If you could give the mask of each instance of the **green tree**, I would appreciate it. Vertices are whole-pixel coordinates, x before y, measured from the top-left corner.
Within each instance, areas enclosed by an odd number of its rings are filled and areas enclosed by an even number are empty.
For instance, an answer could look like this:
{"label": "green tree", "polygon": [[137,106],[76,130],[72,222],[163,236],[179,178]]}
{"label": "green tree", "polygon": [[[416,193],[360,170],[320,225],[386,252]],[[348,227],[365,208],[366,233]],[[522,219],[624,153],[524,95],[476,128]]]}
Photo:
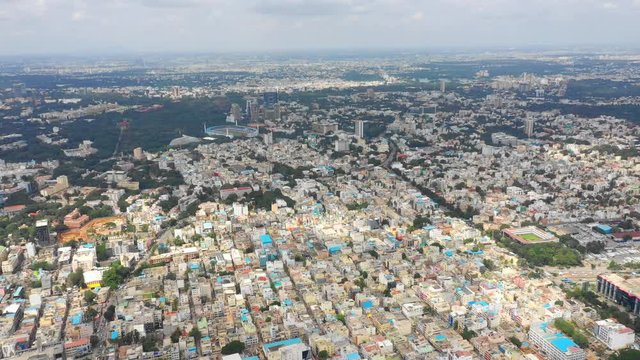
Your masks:
{"label": "green tree", "polygon": [[176,328],[172,334],[170,335],[172,343],[178,343],[182,333],[180,328]]}
{"label": "green tree", "polygon": [[113,321],[115,318],[115,307],[114,305],[110,305],[106,310],[104,314],[104,316],[107,321]]}
{"label": "green tree", "polygon": [[84,322],[89,323],[87,322],[92,322],[94,318],[98,315],[98,311],[96,310],[92,307],[88,307],[84,314],[83,313]]}
{"label": "green tree", "polygon": [[75,272],[70,273],[67,278],[67,284],[70,286],[76,286],[80,287],[84,286],[84,281],[83,272],[82,268],[78,268]]}
{"label": "green tree", "polygon": [[515,336],[511,336],[509,339],[516,347],[520,348],[522,346],[522,342],[516,337]]}
{"label": "green tree", "polygon": [[483,265],[485,266],[487,270],[492,271],[496,270],[497,268],[494,262],[490,259],[484,259],[483,261]]}
{"label": "green tree", "polygon": [[32,271],[33,270],[38,270],[43,269],[41,270],[51,271],[55,269],[55,266],[46,261],[36,261],[38,262],[33,262],[30,267]]}
{"label": "green tree", "polygon": [[197,327],[193,327],[189,333],[189,336],[192,336],[197,342],[201,337],[202,335],[200,331]]}
{"label": "green tree", "polygon": [[617,353],[610,356],[608,360],[635,360],[640,359],[640,350],[630,349],[624,349],[622,350],[621,350]]}
{"label": "green tree", "polygon": [[234,340],[222,347],[221,352],[224,355],[237,354],[242,353],[245,349],[245,345],[244,343],[240,341]]}
{"label": "green tree", "polygon": [[469,340],[472,338],[477,336],[477,335],[474,331],[470,330],[469,330],[466,326],[461,334],[461,335],[465,340]]}
{"label": "green tree", "polygon": [[143,351],[145,352],[149,352],[158,351],[157,345],[155,339],[151,336],[147,336],[142,338]]}
{"label": "green tree", "polygon": [[90,305],[93,304],[97,296],[94,292],[90,290],[86,290],[83,295],[85,302]]}
{"label": "green tree", "polygon": [[113,289],[117,288],[123,283],[125,279],[130,273],[130,269],[125,267],[121,265],[120,261],[114,261],[110,266],[103,274],[103,283],[107,286]]}
{"label": "green tree", "polygon": [[109,257],[108,251],[105,243],[101,241],[96,247],[96,252],[97,260],[100,261],[104,261],[108,259]]}
{"label": "green tree", "polygon": [[319,352],[318,355],[321,360],[325,360],[328,359],[329,355],[327,351],[325,350],[323,350]]}

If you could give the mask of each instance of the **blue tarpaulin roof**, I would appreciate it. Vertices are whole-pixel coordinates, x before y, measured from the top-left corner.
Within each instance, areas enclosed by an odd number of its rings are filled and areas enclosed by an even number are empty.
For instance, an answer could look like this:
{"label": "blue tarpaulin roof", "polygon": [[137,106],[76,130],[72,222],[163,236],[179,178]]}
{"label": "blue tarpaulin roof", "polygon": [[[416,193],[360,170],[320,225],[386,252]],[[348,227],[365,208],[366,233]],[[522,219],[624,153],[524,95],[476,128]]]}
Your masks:
{"label": "blue tarpaulin roof", "polygon": [[273,241],[270,235],[266,234],[262,234],[260,237],[261,242],[264,246],[264,244],[269,244],[273,243]]}

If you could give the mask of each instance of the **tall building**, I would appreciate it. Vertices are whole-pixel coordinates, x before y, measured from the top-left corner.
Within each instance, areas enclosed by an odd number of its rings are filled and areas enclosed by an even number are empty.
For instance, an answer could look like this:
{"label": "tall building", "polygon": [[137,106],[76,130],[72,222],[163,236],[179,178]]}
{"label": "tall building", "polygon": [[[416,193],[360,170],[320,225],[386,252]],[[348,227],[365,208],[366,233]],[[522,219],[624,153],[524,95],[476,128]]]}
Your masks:
{"label": "tall building", "polygon": [[142,160],[144,159],[144,155],[143,151],[141,147],[138,147],[133,150],[133,156],[135,160]]}
{"label": "tall building", "polygon": [[334,150],[337,152],[345,152],[349,150],[349,143],[347,140],[341,139],[339,139],[335,141],[334,146]]}
{"label": "tall building", "polygon": [[232,117],[233,117],[235,121],[241,121],[242,119],[242,115],[240,106],[237,104],[235,103],[231,105],[230,113]]}
{"label": "tall building", "polygon": [[48,225],[48,220],[44,219],[46,220],[40,220],[36,221],[35,228],[36,226],[36,235],[35,233],[36,238],[41,245],[48,245],[50,242],[50,237]]}
{"label": "tall building", "polygon": [[273,132],[269,132],[265,134],[263,134],[263,137],[265,145],[269,145],[273,144]]}
{"label": "tall building", "polygon": [[257,103],[258,102],[249,100],[248,103],[248,111],[251,122],[258,122],[259,120],[259,108]]}
{"label": "tall building", "polygon": [[355,133],[356,137],[361,138],[361,139],[364,138],[364,121],[362,120],[356,120],[355,123]]}
{"label": "tall building", "polygon": [[278,93],[275,91],[271,91],[269,92],[265,92],[263,95],[263,99],[264,107],[270,109],[274,107],[278,102]]}
{"label": "tall building", "polygon": [[531,137],[533,135],[534,129],[535,119],[531,118],[526,118],[524,121],[524,126],[527,137]]}
{"label": "tall building", "polygon": [[276,121],[281,119],[281,111],[280,104],[276,103],[274,106],[274,113]]}
{"label": "tall building", "polygon": [[446,92],[446,81],[444,80],[440,80],[440,90],[442,93]]}

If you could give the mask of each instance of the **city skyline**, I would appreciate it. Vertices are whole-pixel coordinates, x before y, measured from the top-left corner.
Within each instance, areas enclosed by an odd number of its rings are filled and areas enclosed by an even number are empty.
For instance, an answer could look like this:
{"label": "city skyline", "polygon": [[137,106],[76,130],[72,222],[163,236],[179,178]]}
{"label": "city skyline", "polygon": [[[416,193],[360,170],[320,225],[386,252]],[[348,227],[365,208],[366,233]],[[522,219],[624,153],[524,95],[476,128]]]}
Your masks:
{"label": "city skyline", "polygon": [[287,0],[283,1],[261,0],[242,2],[215,0],[108,1],[99,3],[83,1],[3,0],[0,7],[0,29],[6,36],[0,55],[126,53],[153,52],[220,52],[343,49],[360,49],[502,48],[553,47],[606,45],[635,48],[638,43],[635,35],[640,31],[640,25],[635,20],[640,13],[640,0],[609,1],[568,1],[560,3],[548,0],[534,2],[494,0],[480,2],[464,0],[426,2],[407,0]]}

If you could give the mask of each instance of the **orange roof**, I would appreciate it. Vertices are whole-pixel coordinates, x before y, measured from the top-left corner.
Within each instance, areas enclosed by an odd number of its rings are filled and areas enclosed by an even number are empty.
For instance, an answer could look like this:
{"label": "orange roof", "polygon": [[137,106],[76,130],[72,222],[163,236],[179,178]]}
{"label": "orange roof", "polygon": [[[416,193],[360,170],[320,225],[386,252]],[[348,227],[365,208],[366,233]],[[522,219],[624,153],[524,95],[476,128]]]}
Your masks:
{"label": "orange roof", "polygon": [[65,343],[64,346],[65,349],[70,348],[78,347],[79,346],[83,346],[88,344],[90,340],[89,338],[81,338],[81,339],[74,341]]}
{"label": "orange roof", "polygon": [[19,211],[25,208],[27,206],[20,204],[16,205],[5,206],[2,211],[10,212]]}

